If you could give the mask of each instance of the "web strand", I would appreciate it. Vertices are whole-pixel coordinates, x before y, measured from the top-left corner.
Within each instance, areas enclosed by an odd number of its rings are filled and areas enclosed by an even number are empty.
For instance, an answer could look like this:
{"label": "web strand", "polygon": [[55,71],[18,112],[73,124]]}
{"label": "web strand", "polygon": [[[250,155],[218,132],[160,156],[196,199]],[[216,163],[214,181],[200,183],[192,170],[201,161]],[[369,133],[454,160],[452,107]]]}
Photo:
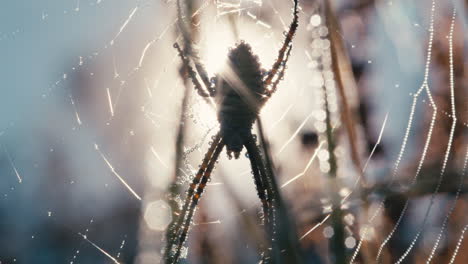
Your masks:
{"label": "web strand", "polygon": [[[413,179],[413,183],[416,182],[418,176],[424,162],[431,138],[436,118],[437,108],[431,94],[428,83],[429,71],[431,63],[432,51],[434,35],[434,21],[436,5],[434,0],[432,0],[431,11],[429,31],[430,31],[426,57],[426,61],[422,85],[414,95],[408,122],[402,144],[396,161],[394,167],[390,182],[391,185],[397,176],[399,167],[406,150],[407,144],[413,123],[417,104],[419,97],[423,91],[426,91],[431,103],[433,110],[430,126],[428,130],[424,147],[418,166],[416,173]],[[353,263],[357,255],[366,236],[368,227],[372,225],[374,219],[380,212],[384,205],[386,198],[384,198],[377,207],[377,209],[368,221],[367,226],[364,230],[362,235],[349,263]],[[392,237],[403,217],[406,211],[408,201],[407,201],[402,212],[399,217],[395,226],[388,236],[384,240],[380,246],[377,254],[376,261],[380,259],[381,254],[384,247]]]}

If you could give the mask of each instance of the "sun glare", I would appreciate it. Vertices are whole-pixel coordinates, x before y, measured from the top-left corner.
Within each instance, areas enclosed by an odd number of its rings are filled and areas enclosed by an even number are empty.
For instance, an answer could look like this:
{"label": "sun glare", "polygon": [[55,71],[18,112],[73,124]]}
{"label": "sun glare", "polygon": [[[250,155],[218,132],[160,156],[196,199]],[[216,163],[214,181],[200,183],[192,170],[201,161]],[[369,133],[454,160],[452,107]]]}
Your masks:
{"label": "sun glare", "polygon": [[198,99],[197,97],[195,104],[193,104],[193,116],[194,120],[197,120],[196,123],[199,123],[203,129],[206,128],[211,128],[215,127],[218,123],[217,122],[216,110],[210,103],[209,105],[206,101]]}
{"label": "sun glare", "polygon": [[213,25],[213,31],[209,32],[205,47],[202,52],[202,57],[204,61],[206,69],[209,75],[212,76],[221,71],[226,62],[226,60],[229,48],[235,44],[235,40],[234,40],[231,32],[227,30],[221,30],[221,25]]}

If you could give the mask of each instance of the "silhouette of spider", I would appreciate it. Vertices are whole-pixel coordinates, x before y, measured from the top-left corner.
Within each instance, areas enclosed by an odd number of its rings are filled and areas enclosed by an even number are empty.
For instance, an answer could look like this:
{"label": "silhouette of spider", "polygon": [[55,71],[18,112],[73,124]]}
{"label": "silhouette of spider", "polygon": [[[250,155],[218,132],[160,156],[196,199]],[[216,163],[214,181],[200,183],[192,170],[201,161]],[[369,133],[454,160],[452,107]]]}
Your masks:
{"label": "silhouette of spider", "polygon": [[[170,259],[169,263],[178,263],[183,245],[186,239],[195,210],[221,152],[225,146],[229,158],[239,158],[240,153],[245,145],[251,165],[258,196],[261,201],[265,224],[269,232],[272,232],[274,219],[272,200],[274,195],[269,187],[266,170],[258,147],[256,143],[256,136],[251,133],[252,127],[262,107],[271,97],[275,92],[286,71],[286,66],[292,47],[292,40],[298,26],[298,0],[294,0],[293,19],[277,58],[272,68],[267,74],[262,70],[257,56],[253,54],[250,45],[242,41],[230,50],[224,72],[210,79],[202,63],[192,55],[186,56],[177,43],[173,44],[177,50],[187,73],[199,95],[206,98],[211,97],[215,98],[217,109],[217,116],[220,126],[220,131],[213,137],[213,141],[202,162],[198,171],[189,187],[183,207],[173,229],[167,232],[175,232],[175,237],[173,241],[167,241]],[[181,27],[185,42],[190,46],[190,41],[186,33]],[[179,23],[182,19],[179,0],[177,0]],[[191,60],[195,66],[196,72],[190,64]],[[197,79],[197,71],[200,78],[201,82]],[[263,255],[264,263],[267,257]]]}

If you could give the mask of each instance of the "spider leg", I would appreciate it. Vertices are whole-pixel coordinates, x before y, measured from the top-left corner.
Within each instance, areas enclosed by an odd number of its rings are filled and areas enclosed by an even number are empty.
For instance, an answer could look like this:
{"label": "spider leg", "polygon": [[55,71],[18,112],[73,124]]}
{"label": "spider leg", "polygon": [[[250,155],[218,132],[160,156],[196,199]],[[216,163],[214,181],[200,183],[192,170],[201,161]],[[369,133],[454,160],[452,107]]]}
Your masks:
{"label": "spider leg", "polygon": [[271,88],[265,92],[266,97],[264,97],[264,99],[265,101],[269,99],[276,91],[279,83],[283,78],[287,67],[286,68],[286,63],[289,58],[292,47],[291,44],[288,48],[284,62],[285,63],[281,65],[281,68],[275,81],[271,84]]}
{"label": "spider leg", "polygon": [[201,62],[199,57],[194,54],[192,55],[191,56],[193,61],[195,65],[195,67],[209,93],[211,97],[214,97],[216,95],[216,91],[211,82],[209,78],[206,70],[204,66]]}
{"label": "spider leg", "polygon": [[[276,220],[276,211],[273,198],[275,197],[275,193],[271,187],[271,184],[267,174],[266,168],[257,145],[252,135],[246,139],[245,146],[249,154],[249,158],[251,161],[252,167],[257,169],[258,176],[261,183],[264,194],[266,193],[266,206],[268,207],[263,209],[267,211],[266,214],[267,220],[266,225],[268,237],[273,245],[271,246],[275,247]],[[270,254],[265,253],[263,256],[262,263],[269,263],[270,258]],[[255,177],[255,171],[254,174]]]}
{"label": "spider leg", "polygon": [[290,48],[287,48],[290,46],[295,33],[298,26],[298,0],[294,0],[293,20],[291,24],[288,32],[284,41],[283,45],[279,51],[278,57],[273,66],[270,72],[267,76],[264,82],[265,87],[270,86],[273,79],[276,75],[280,69],[282,64],[285,66],[289,56],[287,55],[290,51]]}
{"label": "spider leg", "polygon": [[253,163],[255,163],[258,170],[261,181],[266,191],[267,197],[267,201],[269,209],[268,215],[270,216],[270,222],[273,224],[272,220],[274,216],[271,214],[274,203],[273,199],[275,196],[273,189],[272,189],[268,174],[266,170],[264,162],[261,156],[260,151],[258,147],[253,139],[246,141],[245,145],[249,154],[249,159],[251,158]]}
{"label": "spider leg", "polygon": [[[189,190],[186,202],[184,206],[185,209],[183,215],[180,216],[179,221],[185,221],[178,231],[181,232],[177,242],[176,252],[174,256],[174,260],[173,263],[177,263],[181,253],[182,247],[187,237],[188,233],[195,210],[198,203],[203,193],[207,183],[210,178],[212,172],[222,150],[224,146],[224,142],[219,138],[221,138],[218,134],[217,139],[217,143],[213,143],[211,150],[214,148],[214,151],[206,166],[206,170],[203,172],[196,175],[202,175],[195,178],[189,189]],[[198,187],[195,194],[195,186],[199,181]],[[203,169],[201,167],[199,172]]]}
{"label": "spider leg", "polygon": [[[214,97],[215,95],[215,90],[212,86],[206,70],[204,66],[201,62],[197,52],[192,48],[191,34],[190,34],[183,17],[182,16],[182,10],[180,0],[177,0],[177,5],[178,25],[184,40],[185,46],[185,50],[186,52],[192,60],[199,75],[201,79],[209,93],[209,96]],[[187,67],[189,59],[186,59],[187,63],[183,62]],[[196,75],[194,70],[192,68],[193,75]],[[197,86],[201,86],[200,82]],[[192,81],[194,79],[191,75]],[[179,50],[179,54],[181,53]]]}
{"label": "spider leg", "polygon": [[244,146],[246,147],[249,159],[251,164],[252,170],[254,177],[254,182],[256,186],[257,192],[257,194],[262,204],[265,224],[269,223],[268,222],[268,211],[269,205],[267,199],[266,188],[265,184],[262,180],[260,173],[259,167],[262,164],[258,164],[256,159],[254,159],[254,156],[251,142],[254,142],[253,136],[249,135],[244,140]]}
{"label": "spider leg", "polygon": [[[208,150],[198,171],[192,182],[189,187],[187,194],[184,205],[178,218],[177,221],[171,231],[177,235],[180,231],[182,227],[184,220],[186,216],[194,194],[197,186],[198,185],[206,170],[210,161],[211,161],[213,154],[219,143],[221,139],[220,132],[215,137],[212,144]],[[176,243],[173,238],[170,242],[169,240],[167,249],[169,253],[172,248],[172,245]],[[167,255],[170,256],[170,254]]]}
{"label": "spider leg", "polygon": [[[268,201],[266,184],[262,178],[260,167],[264,166],[258,163],[258,161],[255,157],[255,154],[253,148],[256,147],[254,138],[250,133],[244,140],[244,145],[247,149],[248,157],[250,161],[254,178],[254,182],[256,186],[258,196],[262,204],[262,209],[264,217],[264,225],[266,228],[267,235],[271,238],[270,235],[271,234],[270,229],[270,209],[271,205],[269,201]],[[269,248],[269,246],[262,245],[262,259],[261,263],[267,263],[269,256],[265,248]]]}
{"label": "spider leg", "polygon": [[185,56],[183,52],[177,42],[173,44],[175,49],[176,48],[181,58],[183,63],[187,70],[189,76],[196,90],[200,96],[205,97],[211,97],[211,95],[204,90],[203,87],[199,81],[198,81],[196,73],[192,67],[190,65],[189,59]]}

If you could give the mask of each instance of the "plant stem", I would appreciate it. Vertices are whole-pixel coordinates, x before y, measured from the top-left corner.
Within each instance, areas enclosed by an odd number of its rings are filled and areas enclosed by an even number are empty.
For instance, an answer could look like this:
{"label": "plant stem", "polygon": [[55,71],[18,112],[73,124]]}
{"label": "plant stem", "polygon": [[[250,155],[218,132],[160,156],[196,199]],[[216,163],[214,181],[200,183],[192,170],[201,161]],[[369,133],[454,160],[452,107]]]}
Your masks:
{"label": "plant stem", "polygon": [[[175,151],[176,151],[173,172],[173,178],[167,189],[166,193],[168,194],[167,198],[167,202],[171,208],[172,212],[172,220],[166,232],[166,248],[164,254],[164,260],[166,264],[173,264],[173,259],[171,255],[171,251],[178,234],[176,228],[178,217],[181,211],[179,205],[175,199],[176,196],[180,194],[181,190],[180,186],[178,185],[179,177],[179,170],[182,166],[184,151],[183,147],[184,145],[186,126],[186,122],[185,117],[187,113],[190,91],[191,88],[189,80],[187,76],[187,71],[183,65],[179,72],[179,73],[184,83],[184,91],[181,108],[179,121],[177,131]],[[189,31],[185,28],[183,21],[179,21],[179,29],[184,36],[184,51],[191,48],[190,43],[187,39],[187,34],[191,35],[194,30],[193,29]],[[187,11],[191,14],[193,10],[193,5],[187,4]],[[182,10],[178,10],[179,13]]]}
{"label": "plant stem", "polygon": [[[354,114],[355,110],[351,105],[348,98],[349,91],[356,92],[357,88],[356,82],[353,75],[351,67],[351,63],[346,51],[341,35],[341,28],[329,0],[324,0],[324,14],[326,25],[329,31],[330,41],[330,49],[332,61],[332,68],[334,75],[335,81],[340,98],[341,108],[341,118],[346,128],[348,139],[350,145],[351,157],[356,170],[359,175],[362,175],[363,171],[357,142],[357,134],[355,126],[357,119],[356,115]],[[345,90],[346,85],[348,88],[348,94]],[[362,180],[365,184],[365,179],[363,176]],[[353,105],[357,105],[356,101]]]}
{"label": "plant stem", "polygon": [[329,160],[328,160],[330,168],[329,169],[328,174],[330,182],[330,187],[332,207],[331,220],[334,233],[330,241],[330,248],[334,258],[333,263],[342,264],[346,263],[345,231],[343,221],[343,213],[341,209],[341,198],[339,195],[340,186],[337,177],[337,162],[335,154],[335,140],[331,123],[331,118],[329,108],[328,94],[325,86],[323,86],[324,93],[324,104],[326,115],[326,138],[328,146]]}

